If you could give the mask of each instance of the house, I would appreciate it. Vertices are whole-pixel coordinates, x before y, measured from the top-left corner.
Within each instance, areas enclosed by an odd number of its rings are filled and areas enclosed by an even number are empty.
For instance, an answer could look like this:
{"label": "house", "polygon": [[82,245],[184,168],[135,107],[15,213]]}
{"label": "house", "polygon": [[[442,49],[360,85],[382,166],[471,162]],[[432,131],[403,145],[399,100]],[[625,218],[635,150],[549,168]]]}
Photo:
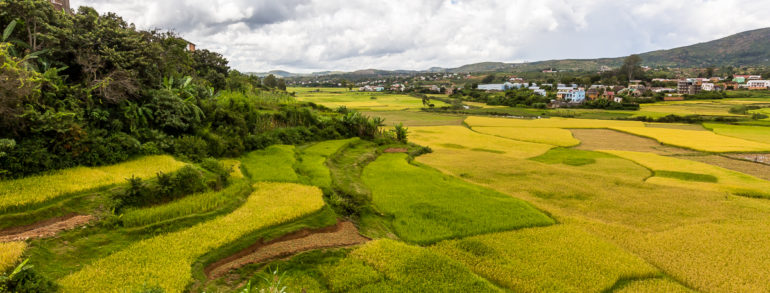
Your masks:
{"label": "house", "polygon": [[623,102],[623,98],[621,97],[615,97],[614,96],[613,101],[617,103],[621,103]]}
{"label": "house", "polygon": [[716,86],[712,83],[702,83],[701,88],[701,90],[706,91],[714,91],[715,87]]}
{"label": "house", "polygon": [[547,94],[545,90],[543,89],[541,89],[537,88],[539,89],[534,89],[533,92],[535,94],[537,94],[544,97],[548,95]]}
{"label": "house", "polygon": [[767,90],[770,86],[770,81],[768,80],[750,80],[747,82],[747,86],[749,90]]}
{"label": "house", "polygon": [[735,77],[734,75],[733,82],[735,82],[741,84],[745,83],[746,81],[746,77],[744,76],[740,76],[736,75]]}
{"label": "house", "polygon": [[384,90],[384,87],[380,86],[375,86],[367,85],[362,87],[361,88],[360,86],[359,91],[366,92],[380,92]]}
{"label": "house", "polygon": [[196,45],[194,43],[188,42],[187,48],[186,49],[191,52],[195,52],[196,48]]}
{"label": "house", "polygon": [[700,93],[701,89],[701,83],[698,79],[686,79],[678,81],[678,87],[677,91],[679,94],[683,94],[694,95]]}
{"label": "house", "polygon": [[605,91],[605,92],[602,97],[603,98],[609,100],[613,100],[615,97],[615,92],[613,91]]}
{"label": "house", "polygon": [[591,100],[596,100],[599,96],[599,92],[597,88],[591,87],[586,92],[586,97]]}
{"label": "house", "polygon": [[585,101],[586,97],[586,93],[584,90],[580,90],[570,89],[569,91],[561,94],[561,96],[557,95],[560,99],[568,101],[572,103],[582,103]]}

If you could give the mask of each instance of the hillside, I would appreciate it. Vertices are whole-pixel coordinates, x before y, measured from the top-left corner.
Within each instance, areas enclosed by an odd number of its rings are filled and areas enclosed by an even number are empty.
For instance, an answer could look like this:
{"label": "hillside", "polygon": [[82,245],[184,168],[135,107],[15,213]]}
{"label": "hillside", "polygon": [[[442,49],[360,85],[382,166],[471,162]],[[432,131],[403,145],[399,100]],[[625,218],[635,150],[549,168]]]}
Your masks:
{"label": "hillside", "polygon": [[[643,60],[643,65],[690,68],[716,66],[770,66],[770,28],[764,28],[740,33],[716,40],[667,50],[660,50],[639,54]],[[422,72],[446,72],[457,73],[480,72],[512,71],[525,72],[538,71],[551,68],[556,70],[585,71],[592,71],[597,70],[602,66],[619,67],[622,63],[625,56],[612,58],[584,59],[569,59],[551,60],[523,63],[485,62],[464,65],[456,68],[448,68],[434,67],[421,71],[408,71],[402,70],[390,71],[370,69],[346,73],[332,72],[315,73],[312,75],[344,75],[348,77],[360,77],[364,76],[379,77]]]}

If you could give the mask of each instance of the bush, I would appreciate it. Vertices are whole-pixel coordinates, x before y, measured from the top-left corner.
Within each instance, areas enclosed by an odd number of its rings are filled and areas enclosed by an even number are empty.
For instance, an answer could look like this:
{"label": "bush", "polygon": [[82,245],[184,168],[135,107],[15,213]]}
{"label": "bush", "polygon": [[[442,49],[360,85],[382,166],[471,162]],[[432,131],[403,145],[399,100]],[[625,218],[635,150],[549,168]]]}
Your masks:
{"label": "bush", "polygon": [[177,172],[175,176],[173,181],[176,194],[190,194],[205,191],[207,188],[204,178],[201,172],[194,167],[190,166],[185,166]]}
{"label": "bush", "polygon": [[175,141],[174,146],[174,153],[179,156],[185,157],[191,160],[196,161],[200,161],[205,158],[209,157],[208,149],[208,145],[205,140],[197,136],[193,136],[185,135]]}

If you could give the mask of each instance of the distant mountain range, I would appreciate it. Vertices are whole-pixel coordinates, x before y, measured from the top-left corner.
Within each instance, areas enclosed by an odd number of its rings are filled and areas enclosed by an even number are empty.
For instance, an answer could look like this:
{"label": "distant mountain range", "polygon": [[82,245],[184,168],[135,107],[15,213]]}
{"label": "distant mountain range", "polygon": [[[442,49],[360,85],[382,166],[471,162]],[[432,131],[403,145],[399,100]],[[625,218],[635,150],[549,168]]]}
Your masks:
{"label": "distant mountain range", "polygon": [[[643,59],[642,65],[654,67],[660,66],[682,68],[694,68],[730,66],[770,66],[770,28],[764,28],[740,33],[716,40],[673,49],[654,51],[638,55]],[[310,74],[296,74],[284,71],[273,71],[265,73],[253,73],[257,75],[273,74],[282,77],[303,77],[329,75],[338,75],[342,78],[349,77],[369,77],[398,75],[429,72],[468,73],[476,73],[506,71],[513,72],[529,72],[547,69],[577,71],[581,70],[590,71],[599,70],[602,66],[619,67],[623,62],[626,56],[614,58],[551,60],[523,63],[484,62],[453,68],[445,68],[435,67],[421,71],[399,70],[392,71],[372,69],[360,70],[352,72],[318,72]]]}

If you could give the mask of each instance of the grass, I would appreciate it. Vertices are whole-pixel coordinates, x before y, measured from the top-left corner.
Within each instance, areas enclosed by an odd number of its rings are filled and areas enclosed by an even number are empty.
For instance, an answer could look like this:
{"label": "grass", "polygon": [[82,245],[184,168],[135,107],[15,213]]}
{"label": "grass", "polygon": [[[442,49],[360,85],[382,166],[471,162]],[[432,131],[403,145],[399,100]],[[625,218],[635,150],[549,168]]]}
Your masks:
{"label": "grass", "polygon": [[252,190],[247,182],[242,180],[233,183],[228,187],[220,191],[213,191],[191,195],[185,197],[167,204],[146,208],[129,210],[121,215],[121,222],[126,227],[132,227],[143,226],[168,220],[192,215],[210,212],[218,209],[225,205],[236,204],[241,200],[241,195]]}
{"label": "grass", "polygon": [[574,138],[571,132],[568,130],[557,128],[527,128],[505,127],[476,127],[472,129],[480,133],[492,135],[522,141],[532,142],[564,147],[569,147],[579,145],[580,141]]}
{"label": "grass", "polygon": [[147,178],[154,177],[158,172],[171,173],[186,165],[169,156],[150,156],[114,165],[101,167],[80,167],[56,171],[46,175],[33,176],[14,180],[0,181],[0,212],[16,209],[29,205],[41,203],[70,194],[124,182],[129,177]]}
{"label": "grass", "polygon": [[345,140],[333,140],[317,143],[310,146],[299,151],[299,157],[295,168],[307,184],[328,188],[331,187],[332,181],[329,169],[325,164],[328,158],[342,148],[358,139],[347,139]]}
{"label": "grass", "polygon": [[583,166],[596,163],[598,158],[606,158],[613,157],[603,153],[563,148],[555,148],[550,150],[546,153],[540,156],[532,158],[529,160],[550,164],[563,164],[573,166]]}
{"label": "grass", "polygon": [[26,242],[8,242],[4,243],[0,243],[0,274],[12,268],[19,262],[22,255],[27,247]]}
{"label": "grass", "polygon": [[323,273],[333,292],[501,292],[494,285],[474,274],[467,268],[458,262],[448,257],[435,253],[428,249],[409,245],[392,240],[383,239],[371,242],[351,252],[349,257],[330,267]]}
{"label": "grass", "polygon": [[770,143],[764,143],[715,134],[709,131],[700,131],[676,129],[655,128],[641,127],[612,127],[613,129],[637,135],[654,139],[661,143],[706,152],[759,152],[770,151]]}
{"label": "grass", "polygon": [[622,279],[654,276],[660,274],[656,269],[639,258],[624,251],[615,245],[600,239],[573,225],[554,225],[554,226],[491,234],[444,242],[435,245],[431,250],[463,263],[476,273],[514,292],[599,292],[609,288]]}
{"label": "grass", "polygon": [[718,182],[718,178],[712,175],[692,173],[688,172],[664,171],[655,171],[653,176],[671,178],[687,181],[716,183]]}
{"label": "grass", "polygon": [[252,152],[244,156],[241,160],[242,164],[241,166],[246,176],[255,182],[263,181],[280,182],[298,182],[299,178],[293,167],[296,161],[295,150],[295,146],[285,145],[274,145],[265,149]]}
{"label": "grass", "polygon": [[512,198],[485,188],[466,183],[426,167],[408,164],[406,154],[383,154],[375,161],[369,164],[364,170],[362,178],[364,182],[372,191],[373,203],[378,210],[393,217],[393,225],[395,232],[400,238],[413,243],[426,244],[446,239],[528,227],[549,225],[555,223],[550,218],[523,201]]}
{"label": "grass", "polygon": [[[708,190],[718,190],[730,192],[734,194],[755,197],[770,198],[770,182],[746,174],[699,162],[663,156],[648,153],[621,151],[604,151],[611,154],[628,159],[653,170],[658,174],[671,175],[662,177],[658,176],[650,178],[646,181],[653,183],[690,188],[698,188]],[[698,174],[693,175],[691,170],[697,170]],[[710,181],[712,176],[718,181]],[[696,183],[692,181],[701,181]]]}
{"label": "grass", "polygon": [[723,124],[704,123],[704,127],[711,129],[715,133],[720,135],[738,138],[763,143],[770,143],[770,127],[754,126],[743,126]]}
{"label": "grass", "polygon": [[256,191],[250,196],[245,204],[230,214],[192,227],[188,229],[159,236],[138,242],[127,248],[86,266],[81,270],[58,280],[63,292],[106,292],[131,291],[145,285],[158,286],[169,292],[179,292],[184,290],[192,278],[191,266],[197,258],[209,251],[233,241],[253,231],[288,222],[301,216],[320,210],[324,206],[321,193],[318,188],[288,183],[258,183],[254,186]]}
{"label": "grass", "polygon": [[503,153],[507,156],[518,158],[525,158],[534,157],[542,154],[554,147],[550,145],[519,141],[483,134],[477,133],[467,128],[459,126],[437,126],[433,127],[410,127],[409,141],[422,145],[428,146],[439,152],[443,150],[460,149],[474,149],[489,152]]}

